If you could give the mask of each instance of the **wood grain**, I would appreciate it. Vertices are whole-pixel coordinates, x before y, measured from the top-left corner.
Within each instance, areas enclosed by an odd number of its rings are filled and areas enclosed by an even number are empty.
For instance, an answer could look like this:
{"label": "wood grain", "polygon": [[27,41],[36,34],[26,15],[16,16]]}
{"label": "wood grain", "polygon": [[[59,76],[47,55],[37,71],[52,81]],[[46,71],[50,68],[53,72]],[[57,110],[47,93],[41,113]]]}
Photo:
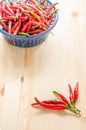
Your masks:
{"label": "wood grain", "polygon": [[[75,0],[77,1],[72,0],[68,1],[69,0],[60,0],[58,5],[59,9],[59,20],[56,26],[52,31],[55,35],[50,34],[46,41],[42,44],[33,48],[23,49],[12,46],[7,43],[6,42],[1,34],[0,35],[0,92],[0,128],[3,130],[55,130],[59,129],[60,130],[64,130],[66,125],[67,129],[73,130],[77,129],[78,130],[86,130],[86,101],[85,97],[86,93],[86,0]],[[70,83],[74,89],[75,84],[78,80],[79,84],[79,99],[76,105],[81,109],[82,113],[82,117],[78,118],[71,114],[66,111],[52,111],[35,109],[31,107],[31,103],[34,102],[34,96],[38,97],[40,100],[45,99],[55,98],[51,91],[57,90],[64,94],[64,95],[68,97],[68,89],[67,84]],[[23,77],[23,80],[20,79]]]}

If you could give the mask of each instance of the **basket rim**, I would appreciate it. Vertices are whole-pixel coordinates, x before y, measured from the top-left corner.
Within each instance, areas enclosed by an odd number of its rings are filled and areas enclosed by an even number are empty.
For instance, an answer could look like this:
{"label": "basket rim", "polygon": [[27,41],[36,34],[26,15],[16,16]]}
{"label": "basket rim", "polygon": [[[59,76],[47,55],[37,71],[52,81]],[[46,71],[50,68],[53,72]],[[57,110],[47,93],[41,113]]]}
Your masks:
{"label": "basket rim", "polygon": [[[55,19],[50,27],[44,31],[38,34],[36,34],[29,36],[22,36],[18,35],[10,34],[6,31],[2,29],[0,29],[0,32],[6,36],[10,36],[9,37],[21,39],[21,38],[26,39],[30,39],[37,38],[41,36],[45,35],[53,29],[57,22],[59,17],[59,16],[58,12],[55,16]],[[51,4],[52,4],[49,0],[47,1]]]}

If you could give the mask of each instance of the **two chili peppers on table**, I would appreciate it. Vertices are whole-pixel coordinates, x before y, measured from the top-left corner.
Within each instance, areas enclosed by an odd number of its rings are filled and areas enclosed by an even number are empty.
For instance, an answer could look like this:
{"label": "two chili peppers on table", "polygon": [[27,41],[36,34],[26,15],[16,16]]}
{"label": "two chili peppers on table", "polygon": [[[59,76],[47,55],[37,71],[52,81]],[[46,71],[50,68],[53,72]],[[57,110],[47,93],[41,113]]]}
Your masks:
{"label": "two chili peppers on table", "polygon": [[54,94],[59,98],[61,99],[59,100],[54,100],[56,99],[52,100],[45,100],[41,101],[36,98],[38,97],[34,97],[34,98],[36,102],[31,104],[32,106],[36,107],[40,106],[47,109],[56,110],[65,110],[66,109],[72,112],[79,117],[82,116],[80,114],[80,110],[76,107],[76,103],[78,99],[78,93],[79,89],[77,88],[79,88],[78,83],[78,81],[75,86],[75,87],[73,92],[72,88],[70,84],[68,84],[69,88],[69,100],[62,94],[56,91],[53,91]]}
{"label": "two chili peppers on table", "polygon": [[51,5],[50,6],[47,0],[41,0],[40,4],[38,1],[39,0],[25,0],[22,2],[23,1],[18,1],[15,3],[11,2],[7,3],[3,0],[0,3],[0,24],[4,30],[6,30],[8,33],[18,35],[23,35],[27,36],[37,34],[42,32],[47,29],[51,25],[54,20],[55,15],[57,12],[56,8],[55,10],[54,7],[58,4],[57,2]]}

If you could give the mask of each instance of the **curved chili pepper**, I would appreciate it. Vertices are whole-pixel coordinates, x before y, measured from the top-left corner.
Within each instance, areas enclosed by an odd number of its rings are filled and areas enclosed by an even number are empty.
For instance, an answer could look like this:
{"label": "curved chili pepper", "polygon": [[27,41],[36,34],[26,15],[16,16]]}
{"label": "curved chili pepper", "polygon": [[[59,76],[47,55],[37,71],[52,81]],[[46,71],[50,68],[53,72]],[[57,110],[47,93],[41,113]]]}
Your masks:
{"label": "curved chili pepper", "polygon": [[28,6],[22,2],[20,1],[17,2],[18,8],[19,6],[22,7],[24,9],[29,10],[30,9],[29,6]]}
{"label": "curved chili pepper", "polygon": [[22,12],[24,10],[23,7],[22,7],[17,4],[16,5],[12,4],[14,5],[9,5],[9,6],[12,10],[15,9],[20,9]]}
{"label": "curved chili pepper", "polygon": [[77,82],[74,89],[74,98],[73,102],[75,103],[78,99],[78,91],[79,87],[78,86],[78,82]]}
{"label": "curved chili pepper", "polygon": [[13,34],[18,34],[21,24],[21,20],[20,18],[19,23],[15,30]]}
{"label": "curved chili pepper", "polygon": [[29,17],[27,16],[22,16],[21,18],[21,22],[26,22],[24,21],[29,20]]}
{"label": "curved chili pepper", "polygon": [[0,25],[6,30],[8,30],[8,26],[2,21],[0,19]]}
{"label": "curved chili pepper", "polygon": [[70,84],[68,84],[69,88],[69,94],[70,102],[72,103],[74,98],[72,88]]}
{"label": "curved chili pepper", "polygon": [[36,98],[34,98],[37,103],[41,106],[45,108],[46,108],[54,110],[62,110],[66,109],[66,106],[63,104],[48,104],[41,102],[35,97]]}
{"label": "curved chili pepper", "polygon": [[53,93],[62,99],[66,104],[70,104],[70,103],[67,99],[66,97],[59,93],[55,91],[53,91]]}
{"label": "curved chili pepper", "polygon": [[13,33],[19,24],[19,22],[15,22],[15,23],[12,28],[12,33]]}
{"label": "curved chili pepper", "polygon": [[1,17],[3,18],[0,20],[4,21],[2,20],[8,20],[6,21],[11,20],[16,20],[17,17],[15,16],[9,16],[5,17]]}
{"label": "curved chili pepper", "polygon": [[7,10],[8,11],[13,15],[14,15],[14,13],[12,9],[6,4],[5,7]]}
{"label": "curved chili pepper", "polygon": [[37,21],[42,22],[42,21],[39,15],[38,15],[32,11],[30,11],[30,13]]}
{"label": "curved chili pepper", "polygon": [[43,13],[34,5],[30,4],[27,5],[40,16],[43,17]]}
{"label": "curved chili pepper", "polygon": [[53,4],[46,10],[46,15],[50,14],[49,13],[58,3],[57,2]]}
{"label": "curved chili pepper", "polygon": [[[43,102],[41,103],[52,104],[61,104],[65,105],[66,104],[62,101],[52,100],[45,100],[40,102]],[[33,106],[38,105],[39,105],[37,102],[35,103],[30,104]]]}
{"label": "curved chili pepper", "polygon": [[32,21],[28,22],[27,22],[22,29],[22,32],[25,32],[29,26],[29,30],[30,30],[32,22]]}
{"label": "curved chili pepper", "polygon": [[8,15],[9,16],[13,15],[12,14],[4,8],[0,6],[0,11]]}

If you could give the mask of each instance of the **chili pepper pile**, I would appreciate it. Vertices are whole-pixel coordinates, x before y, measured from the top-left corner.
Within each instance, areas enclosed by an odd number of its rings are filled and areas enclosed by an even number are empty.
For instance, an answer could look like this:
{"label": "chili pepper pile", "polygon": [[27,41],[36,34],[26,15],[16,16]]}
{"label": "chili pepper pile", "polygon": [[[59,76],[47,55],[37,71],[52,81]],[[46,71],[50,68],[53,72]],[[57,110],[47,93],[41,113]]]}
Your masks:
{"label": "chili pepper pile", "polygon": [[50,3],[50,6],[47,0],[43,0],[39,3],[38,4],[38,0],[25,0],[22,2],[23,1],[18,1],[15,3],[11,2],[7,3],[3,0],[0,3],[0,24],[2,28],[3,29],[7,31],[8,33],[18,35],[22,35],[27,36],[37,34],[42,32],[51,26],[54,20],[55,16],[55,15],[57,12],[57,11],[54,7],[59,3],[55,3],[51,5]]}
{"label": "chili pepper pile", "polygon": [[62,94],[56,91],[53,91],[53,92],[56,96],[57,97],[61,100],[53,99],[55,100],[45,100],[41,101],[35,97],[34,98],[36,102],[31,104],[33,107],[37,107],[40,106],[47,109],[58,110],[68,110],[74,113],[79,117],[82,116],[80,114],[80,110],[76,107],[76,103],[78,99],[78,89],[79,87],[77,82],[73,91],[72,88],[70,84],[68,84],[69,88],[69,99],[68,99]]}

